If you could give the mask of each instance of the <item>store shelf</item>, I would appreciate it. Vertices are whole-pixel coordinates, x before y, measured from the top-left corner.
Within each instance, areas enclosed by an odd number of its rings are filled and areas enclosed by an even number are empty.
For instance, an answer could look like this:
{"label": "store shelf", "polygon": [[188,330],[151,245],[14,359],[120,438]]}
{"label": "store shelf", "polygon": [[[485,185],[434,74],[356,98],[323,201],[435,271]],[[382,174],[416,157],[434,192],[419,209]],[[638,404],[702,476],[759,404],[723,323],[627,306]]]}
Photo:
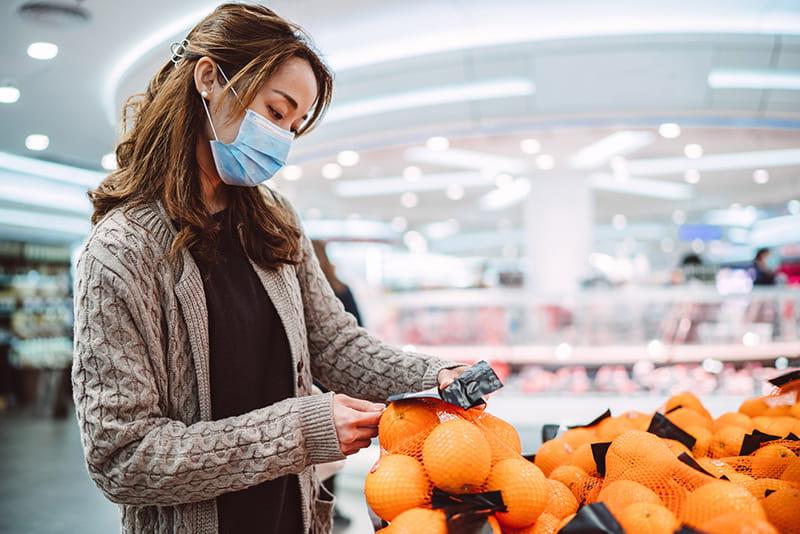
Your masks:
{"label": "store shelf", "polygon": [[742,344],[720,344],[663,346],[653,355],[647,345],[615,346],[578,346],[570,347],[568,357],[557,358],[555,346],[542,345],[496,346],[414,346],[412,350],[451,360],[473,362],[481,359],[512,364],[533,364],[554,366],[571,365],[581,365],[594,366],[610,364],[632,364],[644,360],[657,364],[697,362],[710,358],[727,362],[773,360],[778,357],[800,357],[800,341],[766,343],[749,347]]}

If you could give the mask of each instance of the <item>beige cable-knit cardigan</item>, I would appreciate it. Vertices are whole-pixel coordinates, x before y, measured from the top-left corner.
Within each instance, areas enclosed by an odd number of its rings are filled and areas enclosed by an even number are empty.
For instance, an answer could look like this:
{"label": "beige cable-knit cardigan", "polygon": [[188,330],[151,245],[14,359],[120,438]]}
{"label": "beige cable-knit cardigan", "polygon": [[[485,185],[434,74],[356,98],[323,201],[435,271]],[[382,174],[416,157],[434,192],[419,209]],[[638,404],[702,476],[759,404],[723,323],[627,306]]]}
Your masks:
{"label": "beige cable-knit cardigan", "polygon": [[[253,265],[286,330],[294,363],[296,397],[235,417],[211,422],[210,406],[208,318],[201,274],[188,251],[172,262],[166,256],[176,231],[159,202],[145,207],[116,208],[95,226],[79,258],[75,294],[75,358],[72,375],[77,415],[89,474],[107,498],[121,505],[123,533],[218,533],[215,497],[291,473],[299,474],[303,504],[302,515],[305,532],[324,533],[331,531],[331,497],[321,498],[313,464],[342,459],[333,418],[333,393],[311,395],[312,375],[330,390],[381,402],[391,393],[434,387],[438,371],[455,364],[394,349],[369,336],[343,308],[324,277],[307,237],[302,238],[302,263],[270,272]],[[291,210],[280,196],[265,196]]]}

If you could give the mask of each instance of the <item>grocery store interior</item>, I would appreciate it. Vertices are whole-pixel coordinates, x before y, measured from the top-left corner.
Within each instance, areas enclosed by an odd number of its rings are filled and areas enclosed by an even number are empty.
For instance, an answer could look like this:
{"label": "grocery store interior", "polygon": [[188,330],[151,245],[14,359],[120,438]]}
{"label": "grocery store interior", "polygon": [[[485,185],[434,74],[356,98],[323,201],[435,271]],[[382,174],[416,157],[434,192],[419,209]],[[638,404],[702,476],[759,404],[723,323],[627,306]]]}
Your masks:
{"label": "grocery store interior", "polygon": [[[713,415],[736,410],[743,400],[769,392],[767,379],[800,366],[800,3],[792,0],[559,1],[387,0],[276,0],[262,3],[308,30],[336,76],[332,106],[318,129],[295,142],[287,165],[268,185],[291,199],[310,238],[322,241],[338,278],[350,287],[365,327],[383,340],[406,349],[469,363],[488,360],[505,385],[488,399],[487,410],[515,425],[525,454],[538,450],[544,424],[586,424],[605,410],[653,412],[673,393],[693,391]],[[170,47],[220,1],[3,0],[0,4],[0,533],[114,532],[119,530],[119,509],[101,495],[87,475],[71,398],[73,285],[75,256],[91,229],[89,191],[114,169],[122,106],[171,56]],[[338,512],[335,533],[373,533],[363,494],[364,478],[380,452],[377,443],[349,458],[337,478]]]}

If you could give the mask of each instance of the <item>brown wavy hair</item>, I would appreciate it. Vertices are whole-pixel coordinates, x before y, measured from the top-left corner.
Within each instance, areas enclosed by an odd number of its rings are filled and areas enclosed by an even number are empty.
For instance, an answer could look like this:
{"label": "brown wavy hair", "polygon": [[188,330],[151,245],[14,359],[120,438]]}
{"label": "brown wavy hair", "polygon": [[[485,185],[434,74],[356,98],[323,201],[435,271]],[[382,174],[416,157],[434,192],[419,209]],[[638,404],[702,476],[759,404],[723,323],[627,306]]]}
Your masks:
{"label": "brown wavy hair", "polygon": [[[298,132],[299,136],[311,131],[319,122],[330,103],[333,87],[333,74],[322,60],[304,30],[264,6],[240,4],[222,4],[197,24],[187,35],[188,44],[185,55],[175,66],[170,58],[150,81],[146,91],[127,100],[123,112],[123,136],[116,149],[117,169],[89,194],[94,210],[91,223],[96,224],[110,211],[117,207],[141,205],[160,200],[179,230],[172,244],[171,254],[190,247],[204,256],[211,256],[219,229],[202,201],[199,165],[196,158],[197,138],[202,134],[206,118],[201,100],[194,83],[194,66],[201,57],[208,56],[219,64],[230,79],[224,91],[235,85],[242,100],[233,99],[241,113],[271,75],[290,58],[297,57],[309,61],[317,82],[318,94],[309,118]],[[243,245],[248,256],[260,266],[269,269],[299,262],[300,232],[290,209],[270,200],[270,194],[262,187],[230,187],[228,193],[228,211],[233,223],[242,226]]]}

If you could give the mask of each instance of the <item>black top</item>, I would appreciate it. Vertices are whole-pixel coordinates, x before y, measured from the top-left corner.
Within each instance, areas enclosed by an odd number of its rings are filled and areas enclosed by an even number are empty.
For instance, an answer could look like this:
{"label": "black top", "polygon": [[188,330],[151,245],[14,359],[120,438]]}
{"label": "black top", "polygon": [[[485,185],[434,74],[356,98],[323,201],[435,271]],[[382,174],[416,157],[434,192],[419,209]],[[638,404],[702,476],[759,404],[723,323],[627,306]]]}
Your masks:
{"label": "black top", "polygon": [[[216,249],[218,253],[215,261],[205,261],[195,256],[202,275],[209,317],[210,381],[212,416],[214,420],[242,414],[294,396],[292,360],[288,340],[279,316],[244,251],[235,229],[226,210],[213,217],[222,225]],[[297,475],[287,475],[240,491],[224,494],[217,498],[220,534],[259,533],[280,534],[302,532],[301,497]]]}
{"label": "black top", "polygon": [[776,277],[774,272],[763,268],[757,263],[755,263],[753,268],[754,272],[754,285],[775,285],[775,281]]}

